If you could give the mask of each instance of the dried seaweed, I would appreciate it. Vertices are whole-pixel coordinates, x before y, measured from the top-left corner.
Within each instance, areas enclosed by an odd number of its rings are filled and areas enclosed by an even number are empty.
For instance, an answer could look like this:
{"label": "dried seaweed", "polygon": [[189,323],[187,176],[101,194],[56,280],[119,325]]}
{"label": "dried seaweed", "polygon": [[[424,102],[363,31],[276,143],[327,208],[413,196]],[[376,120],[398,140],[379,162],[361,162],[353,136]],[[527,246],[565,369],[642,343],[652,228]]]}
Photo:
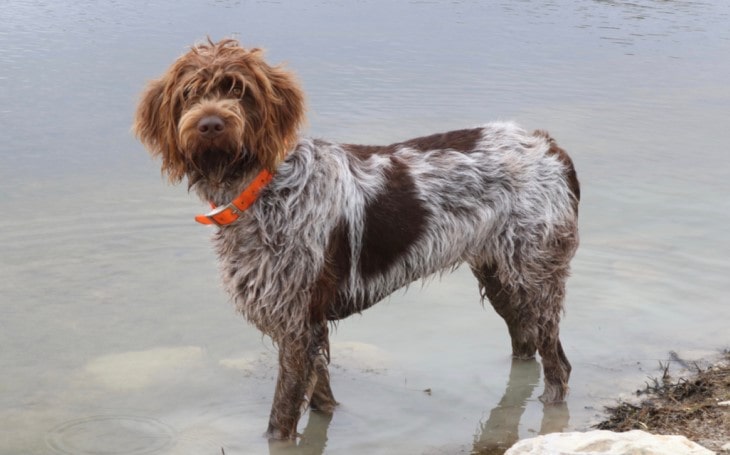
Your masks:
{"label": "dried seaweed", "polygon": [[669,374],[669,363],[659,365],[663,373],[661,378],[650,378],[644,389],[637,391],[637,396],[646,397],[638,404],[621,401],[616,406],[606,407],[608,418],[594,428],[621,432],[638,429],[658,434],[681,434],[713,450],[719,450],[723,443],[730,439],[730,407],[718,404],[730,400],[730,354],[726,352],[723,361],[713,367],[702,369],[695,363],[692,375],[673,380]]}

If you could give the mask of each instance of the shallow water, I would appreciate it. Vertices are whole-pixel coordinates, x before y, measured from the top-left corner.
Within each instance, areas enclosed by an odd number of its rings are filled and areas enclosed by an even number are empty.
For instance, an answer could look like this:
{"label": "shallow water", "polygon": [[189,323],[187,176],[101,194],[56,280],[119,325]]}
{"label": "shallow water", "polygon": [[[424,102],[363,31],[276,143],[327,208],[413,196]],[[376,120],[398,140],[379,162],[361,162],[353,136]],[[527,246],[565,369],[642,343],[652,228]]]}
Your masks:
{"label": "shallow water", "polygon": [[[726,150],[730,139],[730,2],[715,1],[576,1],[330,2],[200,1],[123,2],[14,0],[0,4],[0,268],[0,454],[208,454],[293,453],[443,454],[483,452],[541,432],[586,428],[598,419],[601,406],[641,385],[674,350],[684,360],[708,358],[729,345],[730,295],[730,156]],[[305,437],[298,449],[268,445],[262,436],[273,392],[276,354],[270,343],[236,316],[217,283],[215,260],[208,241],[211,231],[191,221],[203,205],[179,187],[168,187],[129,129],[138,92],[190,44],[206,36],[236,36],[248,45],[266,47],[271,62],[285,61],[297,72],[309,98],[309,134],[350,142],[383,143],[499,119],[514,119],[530,128],[548,129],[573,156],[582,182],[581,247],[574,262],[562,332],[564,345],[574,368],[567,406],[544,408],[537,400],[542,384],[537,362],[511,364],[508,337],[503,322],[487,307],[479,306],[476,285],[467,269],[408,290],[339,325],[332,341],[332,382],[340,406],[331,421],[313,413],[299,423]]]}

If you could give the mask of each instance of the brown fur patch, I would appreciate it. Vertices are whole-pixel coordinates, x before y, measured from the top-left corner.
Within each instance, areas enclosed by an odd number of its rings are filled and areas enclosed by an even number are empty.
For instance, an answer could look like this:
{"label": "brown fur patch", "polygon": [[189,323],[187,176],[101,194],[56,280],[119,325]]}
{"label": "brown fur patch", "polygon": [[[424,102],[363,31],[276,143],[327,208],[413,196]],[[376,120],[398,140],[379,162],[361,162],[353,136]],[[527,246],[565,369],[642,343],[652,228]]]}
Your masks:
{"label": "brown fur patch", "polygon": [[464,153],[468,153],[474,150],[478,142],[481,138],[482,131],[479,127],[472,129],[465,129],[436,134],[412,139],[406,141],[383,146],[373,145],[345,144],[342,146],[354,155],[362,159],[366,159],[371,155],[375,154],[384,155],[391,154],[401,148],[409,148],[424,152],[437,150],[441,151],[448,150],[453,150]]}
{"label": "brown fur patch", "polygon": [[385,273],[419,238],[425,231],[428,212],[418,198],[415,185],[406,165],[395,157],[391,157],[391,165],[385,173],[386,185],[382,192],[366,206],[362,249],[359,266],[363,278],[367,279],[376,275]]}
{"label": "brown fur patch", "polygon": [[325,253],[325,262],[319,276],[312,289],[312,297],[310,303],[310,319],[313,323],[327,319],[334,319],[330,316],[339,311],[339,305],[336,301],[337,290],[342,287],[349,277],[351,264],[351,252],[348,238],[349,234],[349,227],[346,221],[342,219],[331,233]]}
{"label": "brown fur patch", "polygon": [[482,131],[480,127],[471,129],[465,129],[453,131],[412,139],[402,143],[402,145],[410,147],[420,151],[443,150],[454,150],[465,153],[469,153],[475,149],[476,145],[481,138]]}

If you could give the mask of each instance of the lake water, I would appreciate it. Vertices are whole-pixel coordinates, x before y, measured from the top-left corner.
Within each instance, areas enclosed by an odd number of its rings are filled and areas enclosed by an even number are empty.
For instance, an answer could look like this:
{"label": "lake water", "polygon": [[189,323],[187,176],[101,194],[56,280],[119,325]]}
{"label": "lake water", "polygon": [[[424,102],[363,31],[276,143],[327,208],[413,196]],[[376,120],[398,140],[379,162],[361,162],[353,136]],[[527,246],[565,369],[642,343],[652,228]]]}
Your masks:
{"label": "lake water", "polygon": [[[427,454],[498,453],[515,440],[545,432],[588,428],[600,418],[602,406],[631,393],[672,358],[670,373],[697,359],[710,359],[730,345],[730,3],[724,0],[412,1],[184,1],[0,0],[0,422],[0,454],[264,454],[268,453]],[[581,246],[574,262],[562,332],[563,343],[574,368],[568,405],[544,408],[537,398],[543,385],[538,362],[511,363],[506,327],[489,306],[480,306],[475,281],[467,269],[398,294],[362,314],[340,323],[333,337],[331,372],[335,396],[342,403],[332,419],[306,414],[298,427],[305,436],[298,448],[269,445],[263,437],[274,386],[277,356],[271,343],[237,316],[220,287],[208,229],[191,220],[204,206],[182,187],[169,187],[129,129],[137,97],[146,81],[161,74],[190,44],[206,37],[238,37],[245,45],[266,47],[270,62],[286,61],[297,73],[309,98],[308,134],[349,142],[382,143],[503,119],[550,131],[574,158],[582,185]]]}

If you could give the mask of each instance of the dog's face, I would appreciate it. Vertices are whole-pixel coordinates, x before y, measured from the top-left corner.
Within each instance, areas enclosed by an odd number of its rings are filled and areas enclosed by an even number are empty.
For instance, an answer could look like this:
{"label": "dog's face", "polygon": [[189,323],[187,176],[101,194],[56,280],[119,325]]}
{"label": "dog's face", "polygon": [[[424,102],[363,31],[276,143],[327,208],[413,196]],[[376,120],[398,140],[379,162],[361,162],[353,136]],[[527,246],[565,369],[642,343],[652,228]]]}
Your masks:
{"label": "dog's face", "polygon": [[260,49],[243,49],[236,40],[227,39],[217,43],[209,42],[197,45],[175,62],[161,78],[150,82],[138,105],[133,130],[153,156],[162,156],[162,169],[172,182],[178,182],[187,174],[194,173],[204,177],[216,173],[236,162],[242,161],[253,162],[272,171],[295,143],[298,130],[304,118],[304,104],[302,92],[292,75],[280,67],[272,67],[265,63]]}

